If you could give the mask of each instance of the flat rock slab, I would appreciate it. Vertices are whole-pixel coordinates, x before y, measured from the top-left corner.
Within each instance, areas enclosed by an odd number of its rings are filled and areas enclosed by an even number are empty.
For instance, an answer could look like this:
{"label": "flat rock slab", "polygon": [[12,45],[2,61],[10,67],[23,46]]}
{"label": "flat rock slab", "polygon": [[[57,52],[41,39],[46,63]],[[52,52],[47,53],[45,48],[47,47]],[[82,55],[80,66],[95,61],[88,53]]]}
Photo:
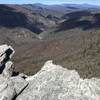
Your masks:
{"label": "flat rock slab", "polygon": [[20,94],[28,84],[29,83],[22,78],[18,76],[16,77],[12,77],[8,79],[3,78],[5,77],[0,76],[0,100],[11,100],[16,96]]}
{"label": "flat rock slab", "polygon": [[19,76],[15,76],[17,77],[11,77],[11,81],[12,80],[14,84],[14,88],[16,92],[16,94],[20,94],[26,87],[28,84],[28,82],[24,80],[24,79]]}
{"label": "flat rock slab", "polygon": [[12,100],[13,98],[16,94],[15,87],[14,89],[13,81],[9,79],[5,79],[0,77],[0,100]]}

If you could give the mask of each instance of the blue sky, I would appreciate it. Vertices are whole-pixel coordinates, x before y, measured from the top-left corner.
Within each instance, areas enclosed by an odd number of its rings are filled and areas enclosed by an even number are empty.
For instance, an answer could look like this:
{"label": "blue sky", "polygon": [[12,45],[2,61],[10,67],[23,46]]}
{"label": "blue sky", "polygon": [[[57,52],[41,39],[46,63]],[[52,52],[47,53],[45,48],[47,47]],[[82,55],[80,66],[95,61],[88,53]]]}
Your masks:
{"label": "blue sky", "polygon": [[50,4],[56,4],[69,3],[77,3],[75,4],[85,3],[97,5],[100,5],[100,0],[0,0],[0,3],[3,4],[25,4],[29,3],[27,4],[33,3],[37,3]]}

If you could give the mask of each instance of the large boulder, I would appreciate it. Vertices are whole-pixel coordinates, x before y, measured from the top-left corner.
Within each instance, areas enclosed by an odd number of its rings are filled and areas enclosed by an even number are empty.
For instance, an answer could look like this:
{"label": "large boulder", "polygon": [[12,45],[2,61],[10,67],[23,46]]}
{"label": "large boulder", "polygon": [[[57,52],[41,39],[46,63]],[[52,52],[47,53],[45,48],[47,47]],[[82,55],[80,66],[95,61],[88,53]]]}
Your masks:
{"label": "large boulder", "polygon": [[53,61],[47,61],[44,66],[36,75],[32,76],[31,76],[25,79],[29,82],[29,84],[25,89],[16,99],[17,100],[100,100],[100,79],[93,78],[91,79],[84,79],[80,78],[79,74],[74,70],[69,70],[62,67],[58,65],[55,65],[51,62]]}

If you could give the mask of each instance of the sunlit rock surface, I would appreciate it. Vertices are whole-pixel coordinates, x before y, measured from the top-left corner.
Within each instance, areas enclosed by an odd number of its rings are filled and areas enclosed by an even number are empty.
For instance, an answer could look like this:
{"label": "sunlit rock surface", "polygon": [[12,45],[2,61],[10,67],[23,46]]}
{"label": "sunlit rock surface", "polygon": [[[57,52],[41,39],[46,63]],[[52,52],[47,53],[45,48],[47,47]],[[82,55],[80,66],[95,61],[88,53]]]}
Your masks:
{"label": "sunlit rock surface", "polygon": [[12,61],[9,60],[12,58],[12,57],[14,53],[15,52],[11,46],[6,45],[2,45],[1,47],[0,45],[0,74],[1,72],[0,77],[0,100],[13,100],[13,98],[22,92],[22,91],[27,85],[29,83],[22,78],[17,76],[16,77],[12,77],[13,69],[14,67]]}
{"label": "sunlit rock surface", "polygon": [[93,78],[91,79],[84,79],[84,80],[80,78],[79,74],[74,70],[68,70],[58,65],[55,65],[51,62],[53,61],[49,61],[47,62],[46,62],[42,69],[35,75],[27,78],[26,79],[29,83],[29,84],[26,88],[17,98],[17,100],[100,100],[100,79]]}
{"label": "sunlit rock surface", "polygon": [[5,45],[1,45],[0,48],[0,69],[4,63],[5,64],[8,60],[10,60],[15,52],[13,48],[11,46]]}
{"label": "sunlit rock surface", "polygon": [[74,70],[69,70],[62,67],[63,66],[53,64],[52,61],[47,61],[42,68],[38,73],[32,76],[28,76],[22,73],[16,76],[12,76],[13,72],[14,66],[12,61],[10,61],[14,53],[15,52],[11,46],[6,45],[2,45],[1,47],[0,45],[0,100],[100,100],[100,79],[95,78],[89,79],[84,79],[80,78],[79,74]]}

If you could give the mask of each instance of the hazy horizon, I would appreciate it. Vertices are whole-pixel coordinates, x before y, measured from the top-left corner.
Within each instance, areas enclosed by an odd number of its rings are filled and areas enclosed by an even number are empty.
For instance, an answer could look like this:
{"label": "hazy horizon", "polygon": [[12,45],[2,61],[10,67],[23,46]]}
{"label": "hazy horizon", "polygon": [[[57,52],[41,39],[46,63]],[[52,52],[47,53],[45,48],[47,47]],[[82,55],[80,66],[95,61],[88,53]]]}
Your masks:
{"label": "hazy horizon", "polygon": [[66,0],[68,1],[64,0],[57,0],[53,1],[49,0],[27,0],[29,1],[25,0],[15,0],[11,1],[13,0],[9,0],[3,1],[5,0],[0,0],[0,4],[32,4],[39,3],[49,5],[53,5],[58,4],[56,5],[63,4],[86,4],[95,5],[99,5],[100,7],[100,3],[99,0],[91,1],[93,0],[76,0],[78,1],[72,0]]}

